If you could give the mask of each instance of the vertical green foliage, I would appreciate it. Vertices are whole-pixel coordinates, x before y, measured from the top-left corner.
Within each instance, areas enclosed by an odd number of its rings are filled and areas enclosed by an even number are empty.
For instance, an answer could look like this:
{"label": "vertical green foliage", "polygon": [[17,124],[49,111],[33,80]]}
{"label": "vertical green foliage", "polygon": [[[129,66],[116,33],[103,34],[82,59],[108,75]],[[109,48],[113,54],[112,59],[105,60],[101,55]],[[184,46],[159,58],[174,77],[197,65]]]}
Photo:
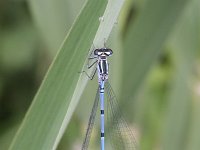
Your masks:
{"label": "vertical green foliage", "polygon": [[99,18],[104,12],[107,1],[105,0],[100,1],[98,0],[89,0],[80,14],[63,44],[63,45],[53,62],[41,86],[34,99],[32,104],[23,121],[10,148],[10,150],[27,150],[25,149],[34,150],[46,150],[55,149],[64,131],[65,126],[66,127],[71,116],[67,114],[70,108],[71,111],[75,109],[75,105],[71,108],[70,101],[72,96],[78,80],[80,75],[81,70],[89,49],[91,45],[95,35],[97,29],[99,24]]}
{"label": "vertical green foliage", "polygon": [[145,5],[140,14],[129,26],[127,30],[127,34],[124,40],[124,51],[123,55],[124,59],[123,66],[127,66],[123,68],[122,95],[123,98],[129,99],[128,103],[129,103],[128,107],[132,107],[132,103],[131,98],[135,95],[138,88],[143,82],[150,68],[155,61],[158,57],[162,49],[161,49],[172,28],[173,28],[179,16],[185,7],[187,0],[167,0],[163,1],[157,0],[148,0]]}
{"label": "vertical green foliage", "polygon": [[[175,68],[174,69],[174,77],[171,83],[171,88],[168,99],[169,101],[169,105],[166,111],[166,118],[164,126],[163,147],[165,149],[176,150],[181,149],[183,150],[188,148],[189,141],[191,140],[190,133],[189,127],[193,126],[192,123],[192,115],[196,116],[197,111],[193,112],[193,102],[194,86],[194,75],[195,67],[198,51],[200,47],[199,42],[200,24],[199,23],[199,10],[200,6],[198,0],[192,0],[186,9],[176,27],[169,41],[169,45],[171,49],[171,52],[173,56],[173,60]],[[188,149],[199,149],[199,146],[195,144]]]}
{"label": "vertical green foliage", "polygon": [[52,0],[28,0],[29,7],[32,13],[32,15],[36,25],[41,33],[42,36],[48,48],[52,54],[55,54],[60,46],[64,38],[72,25],[73,22],[77,15],[80,11],[81,7],[84,3],[85,1],[78,0],[74,1],[66,0],[60,0],[56,1]]}

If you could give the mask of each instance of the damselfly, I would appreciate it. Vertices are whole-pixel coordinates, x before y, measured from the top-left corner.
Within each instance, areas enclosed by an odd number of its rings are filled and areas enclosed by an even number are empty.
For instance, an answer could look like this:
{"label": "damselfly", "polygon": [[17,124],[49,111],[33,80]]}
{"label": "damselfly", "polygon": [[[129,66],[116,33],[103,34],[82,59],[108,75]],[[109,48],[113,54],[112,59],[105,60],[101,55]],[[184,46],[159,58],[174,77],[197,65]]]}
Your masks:
{"label": "damselfly", "polygon": [[[132,131],[123,117],[121,112],[120,111],[118,103],[115,95],[108,81],[109,71],[109,67],[107,58],[113,54],[112,50],[108,48],[102,48],[98,49],[93,50],[93,57],[89,57],[88,59],[90,60],[94,60],[94,62],[90,65],[88,65],[88,69],[95,65],[97,65],[92,75],[93,76],[90,76],[84,71],[88,77],[92,80],[97,71],[98,77],[98,85],[99,85],[94,103],[92,109],[90,116],[86,133],[83,144],[82,145],[82,150],[88,150],[91,135],[94,125],[97,110],[99,101],[100,101],[100,110],[101,114],[100,118],[101,138],[101,150],[105,150],[105,139],[104,135],[108,135],[104,134],[105,130],[104,105],[104,101],[105,97],[107,101],[107,111],[106,109],[108,121],[107,121],[108,134],[110,139],[112,147],[115,150],[136,150],[137,148],[137,143]],[[106,93],[105,95],[104,93],[104,88]]]}

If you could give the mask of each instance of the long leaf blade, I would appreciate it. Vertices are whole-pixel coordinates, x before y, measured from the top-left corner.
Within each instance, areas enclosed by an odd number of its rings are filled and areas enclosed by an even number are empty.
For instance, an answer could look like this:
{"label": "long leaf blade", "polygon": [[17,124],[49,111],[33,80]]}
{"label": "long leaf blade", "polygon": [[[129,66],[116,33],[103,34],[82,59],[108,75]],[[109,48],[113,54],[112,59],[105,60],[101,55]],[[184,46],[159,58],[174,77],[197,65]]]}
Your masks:
{"label": "long leaf blade", "polygon": [[90,48],[93,39],[97,30],[99,23],[99,16],[101,16],[105,8],[107,0],[98,1],[100,0],[89,0],[86,4],[84,8],[72,28],[63,45],[51,66],[38,92],[35,97],[33,102],[20,128],[17,133],[15,138],[9,150],[36,150],[44,149],[46,150],[55,149],[63,133],[63,124],[65,116],[69,108],[70,101],[80,75],[81,70],[89,48]]}

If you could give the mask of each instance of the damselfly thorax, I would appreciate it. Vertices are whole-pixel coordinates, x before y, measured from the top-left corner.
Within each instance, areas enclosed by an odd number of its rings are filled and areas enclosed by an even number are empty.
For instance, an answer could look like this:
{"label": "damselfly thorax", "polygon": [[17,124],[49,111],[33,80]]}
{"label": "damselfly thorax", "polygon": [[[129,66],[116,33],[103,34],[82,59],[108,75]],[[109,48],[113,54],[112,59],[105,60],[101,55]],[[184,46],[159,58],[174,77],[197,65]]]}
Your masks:
{"label": "damselfly thorax", "polygon": [[113,53],[114,52],[110,49],[106,48],[102,48],[100,49],[96,49],[94,50],[94,54],[97,58],[97,65],[98,79],[99,83],[101,81],[107,81],[108,79],[108,75],[109,67],[107,59],[107,57],[111,56]]}

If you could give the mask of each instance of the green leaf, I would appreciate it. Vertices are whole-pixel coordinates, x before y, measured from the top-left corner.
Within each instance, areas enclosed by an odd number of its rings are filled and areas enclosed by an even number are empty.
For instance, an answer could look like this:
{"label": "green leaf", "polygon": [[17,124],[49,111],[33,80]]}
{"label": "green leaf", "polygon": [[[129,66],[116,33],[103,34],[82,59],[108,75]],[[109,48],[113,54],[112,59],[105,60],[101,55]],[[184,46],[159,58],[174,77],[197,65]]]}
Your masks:
{"label": "green leaf", "polygon": [[60,50],[52,64],[40,88],[35,97],[33,102],[26,115],[21,126],[20,127],[12,144],[9,150],[38,150],[43,149],[45,150],[56,149],[57,145],[71,117],[71,114],[75,108],[71,101],[75,89],[80,75],[79,73],[82,69],[85,60],[87,56],[88,49],[90,48],[99,24],[99,18],[104,12],[107,1],[105,0],[89,0],[86,4],[80,15],[79,15],[70,32],[63,44]]}
{"label": "green leaf", "polygon": [[158,57],[161,52],[163,45],[171,30],[185,7],[187,0],[167,0],[163,1],[157,0],[147,0],[142,10],[136,19],[132,20],[132,21],[127,30],[127,34],[124,39],[124,48],[123,55],[124,59],[123,68],[122,91],[121,98],[126,99],[127,104],[126,106],[131,108],[128,110],[132,110],[133,101],[127,101],[134,97],[137,91],[142,84],[150,68],[155,61]]}
{"label": "green leaf", "polygon": [[80,11],[81,6],[82,6],[85,1],[78,0],[74,1],[66,0],[61,0],[57,1],[51,0],[29,0],[28,3],[30,7],[32,14],[34,20],[36,25],[39,29],[45,42],[46,43],[48,48],[54,55],[56,51],[57,51],[64,38],[72,25],[73,22],[75,18]]}
{"label": "green leaf", "polygon": [[[84,63],[87,58],[87,53],[93,42],[95,47],[103,47],[104,43],[107,39],[115,23],[124,1],[122,0],[113,0],[109,1],[105,11],[106,0],[98,1],[100,0],[88,0],[88,1],[72,28],[50,68],[39,90],[36,95],[32,104],[28,111],[22,124],[16,135],[14,140],[9,150],[18,150],[27,149],[31,150],[48,149],[56,149],[57,146],[64,132],[75,109],[79,99],[86,85],[88,78],[83,74],[78,73],[84,68]],[[100,17],[100,25],[98,29],[99,21]]]}
{"label": "green leaf", "polygon": [[[194,70],[196,62],[198,51],[200,49],[199,40],[200,23],[199,25],[200,18],[199,15],[199,10],[200,4],[198,0],[192,0],[186,9],[183,16],[182,16],[180,21],[177,25],[169,41],[169,44],[173,58],[175,66],[174,71],[174,77],[172,81],[168,99],[169,103],[166,112],[165,124],[164,128],[163,143],[163,148],[173,150],[181,150],[185,149],[192,150],[198,150],[200,147],[199,142],[195,142],[199,136],[199,127],[196,127],[192,124],[199,124],[196,118],[199,118],[199,114],[197,110],[191,112],[193,103],[192,99],[193,91],[195,85],[193,85],[194,79]],[[192,125],[192,133],[190,137],[189,128]],[[191,117],[192,114],[194,117],[194,121]],[[186,145],[190,142],[191,145]],[[199,106],[198,102],[196,106]],[[196,133],[197,135],[193,134]]]}
{"label": "green leaf", "polygon": [[19,124],[18,123],[14,123],[14,124],[11,125],[13,126],[9,126],[9,129],[4,129],[5,132],[2,134],[1,133],[0,140],[1,149],[3,150],[7,150],[8,149],[10,144],[11,144],[12,141],[9,139],[13,139],[12,138],[15,134],[19,126]]}

